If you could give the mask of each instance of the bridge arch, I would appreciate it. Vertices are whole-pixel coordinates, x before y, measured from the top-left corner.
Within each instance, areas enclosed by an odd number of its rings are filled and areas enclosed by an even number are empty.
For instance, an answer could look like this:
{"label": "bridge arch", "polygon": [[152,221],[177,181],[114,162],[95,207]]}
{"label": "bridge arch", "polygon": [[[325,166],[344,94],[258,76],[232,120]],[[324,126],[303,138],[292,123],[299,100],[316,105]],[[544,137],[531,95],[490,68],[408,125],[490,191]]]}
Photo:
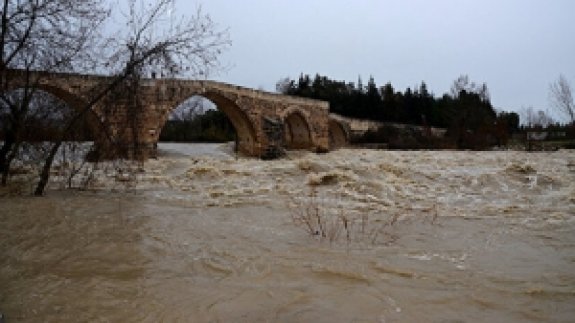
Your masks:
{"label": "bridge arch", "polygon": [[[75,94],[69,89],[53,85],[42,83],[38,83],[31,87],[32,89],[41,91],[49,94],[59,99],[65,103],[72,108],[78,111],[86,104],[86,101],[78,95]],[[14,92],[25,89],[27,85],[15,83],[10,86],[7,92]]]}
{"label": "bridge arch", "polygon": [[347,128],[346,128],[344,124],[330,117],[329,122],[329,149],[335,149],[340,148],[348,144],[349,140],[349,132]]}
{"label": "bridge arch", "polygon": [[312,132],[308,118],[304,112],[296,108],[290,108],[285,111],[283,115],[284,131],[284,138],[287,149],[309,149],[313,148]]}
{"label": "bridge arch", "polygon": [[258,141],[257,134],[254,121],[244,111],[236,102],[216,92],[208,91],[198,91],[185,96],[179,100],[168,109],[163,117],[157,133],[158,137],[168,119],[170,114],[182,104],[188,100],[195,96],[202,97],[212,102],[218,110],[224,113],[231,123],[236,133],[236,138],[237,150],[242,153],[251,156],[257,154],[257,149],[256,145]]}
{"label": "bridge arch", "polygon": [[[40,93],[44,93],[49,95],[60,101],[68,108],[78,113],[85,113],[79,120],[79,122],[84,122],[83,126],[87,127],[91,138],[94,139],[100,133],[101,127],[100,118],[92,108],[85,112],[83,110],[87,105],[87,101],[79,95],[73,93],[73,90],[68,88],[62,87],[56,85],[43,82],[40,82],[31,87],[36,92],[33,94]],[[8,88],[8,93],[16,93],[19,91],[24,90],[26,86],[16,82]]]}

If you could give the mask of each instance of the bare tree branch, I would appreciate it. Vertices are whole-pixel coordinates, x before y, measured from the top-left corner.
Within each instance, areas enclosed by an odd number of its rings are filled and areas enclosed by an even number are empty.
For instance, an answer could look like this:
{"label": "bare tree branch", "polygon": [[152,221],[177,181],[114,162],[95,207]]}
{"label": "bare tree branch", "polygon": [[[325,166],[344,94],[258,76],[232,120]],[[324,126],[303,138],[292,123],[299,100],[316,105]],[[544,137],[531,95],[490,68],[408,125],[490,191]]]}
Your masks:
{"label": "bare tree branch", "polygon": [[570,84],[564,76],[560,75],[557,81],[550,85],[550,97],[552,105],[556,111],[565,116],[569,119],[570,123],[575,123],[575,105]]}
{"label": "bare tree branch", "polygon": [[[92,110],[96,104],[109,103],[115,92],[123,95],[121,104],[127,104],[136,129],[138,111],[143,107],[137,93],[141,80],[153,73],[166,77],[191,77],[204,76],[219,68],[218,58],[222,51],[231,44],[227,29],[222,30],[198,7],[194,16],[175,18],[170,15],[175,0],[142,1],[138,0],[129,0],[126,13],[122,17],[123,25],[108,36],[102,28],[114,14],[98,0],[2,0],[0,43],[0,124],[4,136],[0,154],[0,173],[8,174],[11,158],[16,155],[22,142],[22,133],[32,120],[36,120],[47,113],[30,106],[43,76],[33,71],[58,72],[85,72],[110,75],[109,79],[91,89],[83,105],[66,118],[60,133],[52,144],[43,162],[43,170],[35,193],[39,195],[44,191],[56,153],[76,123]],[[24,70],[18,80],[11,79],[10,69]],[[15,85],[23,89],[16,96],[13,92]],[[126,2],[117,2],[120,7]]]}

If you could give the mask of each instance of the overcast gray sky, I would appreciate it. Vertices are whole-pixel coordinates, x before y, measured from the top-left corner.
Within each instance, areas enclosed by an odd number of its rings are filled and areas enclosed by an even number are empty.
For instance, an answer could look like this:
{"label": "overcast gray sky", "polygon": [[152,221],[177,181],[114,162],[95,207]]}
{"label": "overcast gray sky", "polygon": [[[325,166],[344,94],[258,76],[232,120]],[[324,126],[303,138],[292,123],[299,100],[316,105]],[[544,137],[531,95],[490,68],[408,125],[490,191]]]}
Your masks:
{"label": "overcast gray sky", "polygon": [[283,77],[297,78],[301,72],[312,75],[319,73],[336,80],[357,81],[360,74],[365,83],[371,74],[380,86],[390,81],[398,91],[425,81],[430,89],[438,96],[449,91],[452,81],[462,74],[467,74],[474,82],[487,83],[494,107],[502,109],[516,111],[529,106],[544,110],[549,108],[548,87],[562,73],[575,87],[575,0],[312,0],[206,0],[202,1],[178,0],[178,14],[192,13],[199,3],[221,27],[229,27],[233,45],[222,57],[222,62],[231,66],[228,70],[211,77],[228,83],[274,91],[276,82]]}

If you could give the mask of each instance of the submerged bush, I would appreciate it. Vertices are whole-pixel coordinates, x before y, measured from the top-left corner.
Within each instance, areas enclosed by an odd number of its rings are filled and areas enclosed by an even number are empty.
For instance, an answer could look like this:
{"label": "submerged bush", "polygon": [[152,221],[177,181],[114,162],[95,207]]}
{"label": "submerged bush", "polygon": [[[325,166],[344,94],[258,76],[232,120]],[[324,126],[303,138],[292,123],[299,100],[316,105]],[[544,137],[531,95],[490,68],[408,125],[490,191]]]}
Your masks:
{"label": "submerged bush", "polygon": [[[405,219],[404,214],[397,212],[375,216],[369,213],[359,212],[350,212],[344,208],[342,204],[336,205],[335,200],[340,201],[341,197],[331,200],[320,196],[318,186],[311,185],[306,195],[301,197],[290,197],[288,203],[290,217],[295,226],[304,230],[307,234],[320,240],[325,240],[331,243],[342,241],[350,243],[389,244],[395,242],[399,237],[393,229]],[[431,225],[436,222],[438,214],[436,207],[431,213]],[[430,217],[420,219],[424,221]]]}

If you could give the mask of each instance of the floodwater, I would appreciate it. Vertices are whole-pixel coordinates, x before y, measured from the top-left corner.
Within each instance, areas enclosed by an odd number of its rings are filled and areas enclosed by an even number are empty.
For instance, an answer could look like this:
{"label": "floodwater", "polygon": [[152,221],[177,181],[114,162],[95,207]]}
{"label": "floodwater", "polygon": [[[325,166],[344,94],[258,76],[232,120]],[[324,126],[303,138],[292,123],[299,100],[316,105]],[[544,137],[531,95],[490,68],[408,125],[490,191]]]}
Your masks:
{"label": "floodwater", "polygon": [[[264,161],[235,157],[223,146],[163,144],[161,158],[148,162],[129,186],[123,176],[99,175],[87,191],[57,190],[58,184],[44,198],[0,197],[0,308],[7,322],[457,322],[572,322],[575,317],[575,151],[559,151],[554,153],[342,150],[323,155],[295,152],[280,161]],[[310,215],[312,229],[300,220]],[[316,218],[322,219],[323,227],[318,228]]]}

